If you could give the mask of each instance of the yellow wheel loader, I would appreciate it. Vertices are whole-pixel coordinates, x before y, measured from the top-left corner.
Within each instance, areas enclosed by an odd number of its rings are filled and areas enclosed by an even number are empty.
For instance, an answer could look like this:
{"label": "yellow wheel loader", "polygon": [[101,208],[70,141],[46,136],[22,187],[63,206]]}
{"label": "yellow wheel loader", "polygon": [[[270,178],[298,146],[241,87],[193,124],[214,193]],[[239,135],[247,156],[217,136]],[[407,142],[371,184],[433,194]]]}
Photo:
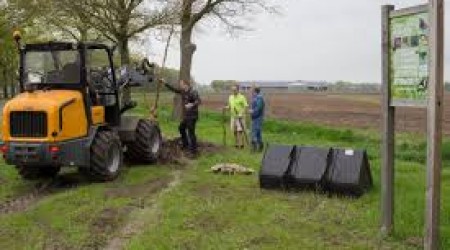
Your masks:
{"label": "yellow wheel loader", "polygon": [[20,94],[6,103],[3,109],[3,143],[0,148],[7,164],[14,165],[23,179],[35,179],[52,177],[58,174],[61,167],[77,167],[80,173],[87,175],[95,181],[109,181],[115,179],[121,172],[124,156],[132,162],[151,163],[156,161],[160,150],[162,139],[158,124],[147,119],[123,115],[126,111],[137,105],[124,93],[131,85],[128,79],[119,79],[112,60],[114,49],[103,44],[51,42],[47,43],[19,45],[20,57]]}

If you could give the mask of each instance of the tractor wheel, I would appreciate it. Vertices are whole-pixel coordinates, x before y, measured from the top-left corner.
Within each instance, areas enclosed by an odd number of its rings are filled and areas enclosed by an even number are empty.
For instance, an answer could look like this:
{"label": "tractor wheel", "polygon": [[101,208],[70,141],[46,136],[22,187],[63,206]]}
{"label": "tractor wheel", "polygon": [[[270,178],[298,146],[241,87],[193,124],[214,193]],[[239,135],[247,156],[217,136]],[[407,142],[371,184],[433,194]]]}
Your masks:
{"label": "tractor wheel", "polygon": [[23,179],[28,180],[36,180],[48,178],[54,178],[59,172],[60,171],[60,167],[48,167],[42,168],[36,167],[20,166],[16,166],[16,168],[19,174]]}
{"label": "tractor wheel", "polygon": [[130,162],[135,163],[145,163],[143,164],[155,163],[158,159],[162,145],[162,138],[159,126],[155,123],[149,120],[143,119],[138,122],[136,130],[136,140],[133,142],[127,145],[126,157]]}
{"label": "tractor wheel", "polygon": [[122,151],[121,142],[117,134],[111,131],[99,131],[96,135],[91,146],[90,153],[90,167],[88,168],[80,169],[80,173],[87,175],[90,178],[95,181],[105,182],[106,181],[111,181],[118,177],[122,168],[123,164],[123,156]]}

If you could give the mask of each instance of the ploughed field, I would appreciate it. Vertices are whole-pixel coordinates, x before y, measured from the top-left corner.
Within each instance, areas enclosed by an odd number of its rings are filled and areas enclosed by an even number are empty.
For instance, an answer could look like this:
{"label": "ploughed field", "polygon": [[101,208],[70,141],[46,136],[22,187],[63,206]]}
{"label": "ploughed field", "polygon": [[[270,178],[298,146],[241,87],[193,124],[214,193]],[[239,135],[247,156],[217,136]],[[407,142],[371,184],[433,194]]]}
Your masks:
{"label": "ploughed field", "polygon": [[[335,94],[313,93],[265,93],[269,117],[284,119],[295,121],[308,122],[343,127],[365,128],[380,129],[381,122],[380,95],[372,94]],[[423,108],[398,108],[396,112],[396,127],[397,131],[408,132],[426,132],[426,110]],[[227,99],[227,94],[210,94],[202,96],[204,106],[213,109],[218,109],[223,106]],[[446,93],[444,101],[444,133],[450,136],[450,94]]]}

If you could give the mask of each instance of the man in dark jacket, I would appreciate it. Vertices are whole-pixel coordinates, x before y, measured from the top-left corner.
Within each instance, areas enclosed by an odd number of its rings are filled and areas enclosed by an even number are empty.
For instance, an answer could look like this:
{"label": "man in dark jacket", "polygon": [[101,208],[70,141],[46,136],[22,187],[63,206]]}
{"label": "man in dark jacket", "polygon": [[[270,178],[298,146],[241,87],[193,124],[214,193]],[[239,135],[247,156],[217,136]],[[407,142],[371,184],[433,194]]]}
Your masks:
{"label": "man in dark jacket", "polygon": [[167,83],[164,84],[168,89],[177,94],[181,95],[183,108],[182,112],[183,116],[179,126],[179,130],[181,137],[183,150],[188,149],[193,156],[197,155],[197,144],[196,129],[196,125],[198,118],[198,108],[201,102],[198,92],[192,88],[188,82],[181,80],[180,83],[180,88],[174,87]]}
{"label": "man in dark jacket", "polygon": [[262,151],[264,147],[262,139],[262,127],[264,118],[265,104],[263,96],[260,92],[260,88],[254,86],[252,90],[252,95],[251,110],[250,110],[252,121],[252,151]]}

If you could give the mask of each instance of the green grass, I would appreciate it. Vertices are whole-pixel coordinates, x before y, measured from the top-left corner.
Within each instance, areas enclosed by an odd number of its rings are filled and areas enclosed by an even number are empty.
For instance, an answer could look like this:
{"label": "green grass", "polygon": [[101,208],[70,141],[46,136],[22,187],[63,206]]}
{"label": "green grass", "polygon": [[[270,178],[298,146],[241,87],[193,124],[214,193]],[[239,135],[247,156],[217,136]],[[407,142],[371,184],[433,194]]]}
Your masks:
{"label": "green grass", "polygon": [[[49,195],[32,205],[28,211],[0,216],[2,222],[0,232],[0,249],[42,249],[55,247],[60,248],[88,248],[102,245],[108,240],[112,233],[123,224],[129,211],[140,205],[141,199],[148,197],[151,193],[128,194],[127,192],[122,193],[114,190],[128,190],[145,191],[145,188],[135,188],[160,178],[169,178],[171,168],[149,167],[135,167],[128,170],[115,183],[101,184],[84,184],[79,187]],[[11,170],[2,168],[2,173]]]}
{"label": "green grass", "polygon": [[[30,249],[57,248],[86,249],[104,246],[109,239],[118,234],[133,212],[155,201],[159,208],[150,223],[139,233],[130,238],[125,244],[127,249],[330,249],[421,249],[419,238],[423,235],[425,183],[425,138],[412,134],[401,134],[397,136],[396,157],[396,187],[395,234],[385,239],[379,234],[380,163],[379,152],[380,142],[378,132],[369,130],[339,129],[312,124],[270,120],[265,123],[264,134],[266,141],[274,143],[367,149],[369,154],[375,186],[373,190],[359,199],[329,197],[308,192],[290,193],[260,190],[257,176],[234,176],[216,175],[206,172],[213,165],[220,162],[234,162],[259,170],[262,155],[228,149],[215,154],[205,155],[180,171],[182,175],[180,184],[154,201],[156,191],[150,192],[148,186],[156,180],[170,180],[174,168],[167,166],[144,166],[129,168],[116,182],[104,184],[84,184],[77,188],[65,190],[44,197],[24,211],[13,214],[0,215],[0,249]],[[446,138],[443,149],[444,162],[441,225],[443,250],[450,247],[450,206],[450,142]],[[26,193],[33,188],[34,183],[19,180],[13,168],[1,165],[0,170],[0,202]],[[197,127],[200,139],[222,144],[222,115],[203,110]],[[170,136],[176,136],[176,123],[170,121],[170,109],[165,107],[160,111],[160,120],[164,133]],[[146,109],[142,106],[134,112],[145,115]]]}
{"label": "green grass", "polygon": [[[379,153],[380,140],[378,134],[374,131],[338,129],[309,124],[269,120],[265,125],[265,137],[267,141],[275,143],[367,149],[369,154],[375,186],[372,192],[357,200],[345,198],[329,198],[311,193],[286,193],[260,191],[256,177],[242,177],[214,176],[206,172],[208,168],[218,162],[235,162],[259,169],[261,156],[230,150],[225,153],[201,159],[195,168],[187,173],[182,186],[164,198],[163,219],[157,228],[150,228],[142,235],[130,241],[129,249],[139,249],[147,242],[161,249],[170,249],[182,247],[195,248],[243,249],[248,248],[289,249],[301,246],[308,248],[348,248],[352,249],[383,248],[405,249],[422,247],[417,238],[421,237],[423,230],[425,183],[425,173],[424,168],[426,143],[420,136],[412,134],[402,134],[397,137],[396,178],[396,229],[393,236],[383,239],[379,233],[380,162]],[[450,217],[446,211],[450,211],[447,197],[450,193],[449,141],[445,140],[443,150],[444,163],[443,178],[443,192],[441,228],[443,236],[450,234]],[[221,115],[204,111],[199,127],[200,136],[220,143],[221,139]],[[450,247],[450,239],[443,237],[442,247]]]}

